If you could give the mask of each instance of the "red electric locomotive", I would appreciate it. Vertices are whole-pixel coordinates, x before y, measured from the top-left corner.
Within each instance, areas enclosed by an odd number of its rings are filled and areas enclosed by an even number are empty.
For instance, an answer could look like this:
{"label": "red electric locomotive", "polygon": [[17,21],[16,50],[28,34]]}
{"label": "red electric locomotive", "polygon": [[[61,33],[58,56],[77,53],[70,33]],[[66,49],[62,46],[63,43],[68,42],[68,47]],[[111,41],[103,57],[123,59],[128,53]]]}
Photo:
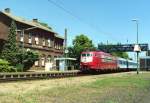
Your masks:
{"label": "red electric locomotive", "polygon": [[81,55],[80,67],[82,71],[86,71],[90,70],[99,71],[114,70],[117,68],[117,58],[107,53],[100,51],[91,51],[89,52],[82,52]]}

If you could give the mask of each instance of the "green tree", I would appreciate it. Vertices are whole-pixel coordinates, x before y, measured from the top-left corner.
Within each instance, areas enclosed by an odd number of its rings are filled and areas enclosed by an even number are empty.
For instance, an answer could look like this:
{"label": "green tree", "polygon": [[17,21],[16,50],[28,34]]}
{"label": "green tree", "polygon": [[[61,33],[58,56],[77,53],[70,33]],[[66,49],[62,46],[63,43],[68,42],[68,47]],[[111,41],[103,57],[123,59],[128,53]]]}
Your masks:
{"label": "green tree", "polygon": [[77,36],[76,36],[74,40],[73,41],[73,46],[69,47],[68,46],[69,54],[68,52],[69,57],[72,57],[77,59],[77,63],[81,62],[80,61],[80,58],[81,52],[85,51],[96,50],[96,49],[93,44],[92,42],[93,41],[89,39],[86,35],[82,34]]}
{"label": "green tree", "polygon": [[16,25],[14,21],[12,21],[11,24],[10,30],[9,31],[8,38],[5,44],[4,45],[1,55],[1,58],[6,60],[12,64],[12,65],[16,65],[18,62],[17,56],[19,49],[17,45],[16,36]]}
{"label": "green tree", "polygon": [[21,71],[27,71],[28,70],[33,66],[34,62],[38,60],[39,58],[39,53],[34,51],[29,50],[28,52],[26,49],[20,49],[20,52],[17,57],[19,58],[17,58],[19,62],[17,65],[18,70]]}
{"label": "green tree", "polygon": [[114,56],[123,58],[128,59],[129,59],[129,57],[127,53],[125,52],[112,52],[111,54]]}

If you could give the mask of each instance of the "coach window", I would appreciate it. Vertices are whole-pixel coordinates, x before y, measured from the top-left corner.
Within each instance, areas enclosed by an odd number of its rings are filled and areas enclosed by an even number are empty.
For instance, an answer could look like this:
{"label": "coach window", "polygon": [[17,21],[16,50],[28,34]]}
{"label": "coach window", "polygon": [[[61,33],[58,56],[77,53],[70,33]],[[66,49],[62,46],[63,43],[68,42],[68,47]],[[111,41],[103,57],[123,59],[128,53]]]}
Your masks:
{"label": "coach window", "polygon": [[125,65],[126,63],[124,60],[123,64]]}
{"label": "coach window", "polygon": [[122,64],[122,61],[119,61],[119,64]]}

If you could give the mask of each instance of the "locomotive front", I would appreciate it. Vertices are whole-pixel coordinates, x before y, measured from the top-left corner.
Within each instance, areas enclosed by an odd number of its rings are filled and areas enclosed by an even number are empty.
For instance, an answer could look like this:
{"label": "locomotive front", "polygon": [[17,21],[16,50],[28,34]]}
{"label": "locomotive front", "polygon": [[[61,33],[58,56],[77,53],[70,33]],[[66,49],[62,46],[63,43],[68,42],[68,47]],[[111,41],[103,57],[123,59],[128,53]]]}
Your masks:
{"label": "locomotive front", "polygon": [[92,68],[93,62],[93,57],[94,53],[92,52],[82,52],[81,54],[80,67],[81,70],[87,70],[91,68]]}

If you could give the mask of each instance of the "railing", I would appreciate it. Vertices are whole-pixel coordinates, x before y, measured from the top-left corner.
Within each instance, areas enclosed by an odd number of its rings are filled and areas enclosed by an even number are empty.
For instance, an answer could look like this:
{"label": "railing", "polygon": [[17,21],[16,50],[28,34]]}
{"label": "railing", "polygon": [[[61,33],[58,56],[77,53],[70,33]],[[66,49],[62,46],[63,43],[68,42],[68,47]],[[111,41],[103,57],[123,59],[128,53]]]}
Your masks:
{"label": "railing", "polygon": [[76,70],[77,71],[68,71],[62,72],[58,71],[52,72],[19,72],[15,73],[17,72],[13,73],[0,73],[0,80],[12,80],[27,79],[33,79],[48,78],[55,78],[62,77],[75,76],[80,72]]}

